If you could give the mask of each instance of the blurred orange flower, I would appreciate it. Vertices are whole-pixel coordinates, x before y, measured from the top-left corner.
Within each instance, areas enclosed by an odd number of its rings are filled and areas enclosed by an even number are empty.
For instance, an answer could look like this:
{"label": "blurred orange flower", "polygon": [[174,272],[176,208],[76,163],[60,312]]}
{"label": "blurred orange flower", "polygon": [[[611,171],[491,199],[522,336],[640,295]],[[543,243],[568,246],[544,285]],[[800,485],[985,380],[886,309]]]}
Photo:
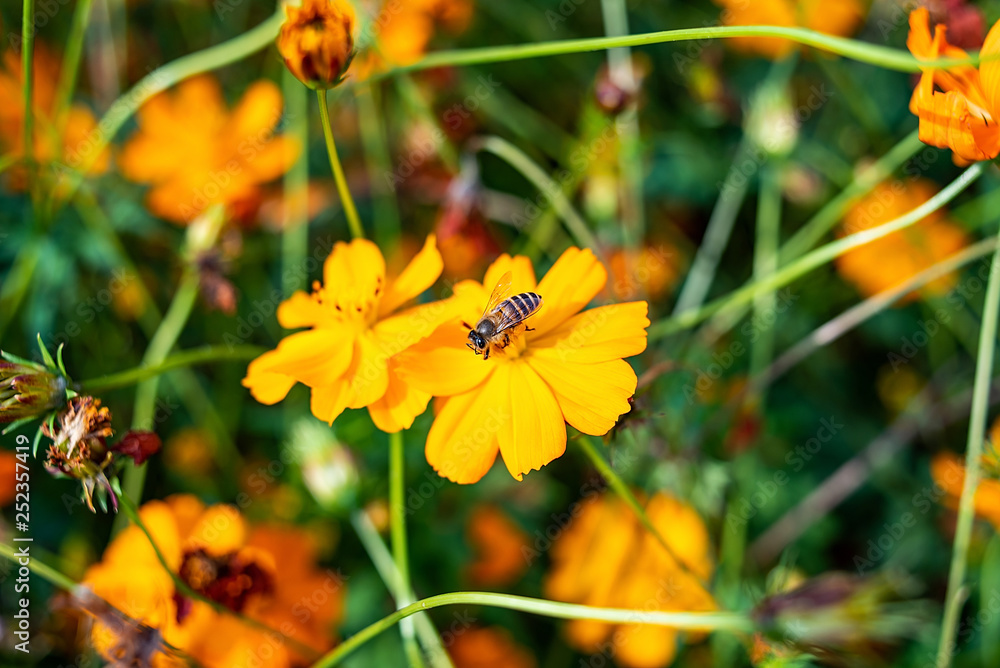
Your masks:
{"label": "blurred orange flower", "polygon": [[[97,122],[90,110],[84,105],[74,104],[70,106],[64,119],[56,119],[56,84],[59,80],[60,60],[43,45],[36,42],[33,63],[34,69],[32,103],[34,123],[34,158],[40,162],[60,161],[75,169],[92,158],[90,154],[92,136],[97,128]],[[0,65],[0,131],[0,153],[21,156],[24,150],[24,102],[20,56],[17,50],[8,48]],[[106,148],[93,162],[88,172],[94,174],[105,172],[109,166],[110,154]],[[59,124],[64,124],[62,147],[56,147]]]}
{"label": "blurred orange flower", "polygon": [[409,64],[420,58],[425,53],[438,25],[452,32],[461,32],[469,25],[473,11],[472,0],[385,0],[378,15],[374,21],[376,43],[366,56],[359,77],[364,78],[373,71],[390,66]]}
{"label": "blurred orange flower", "polygon": [[633,251],[623,248],[617,250],[609,257],[609,266],[612,282],[610,288],[612,295],[618,299],[630,299],[640,296],[646,296],[654,300],[662,296],[674,286],[680,275],[680,263],[677,250],[662,244],[655,247],[647,245]]}
{"label": "blurred orange flower", "polygon": [[[723,8],[722,23],[727,26],[741,26],[762,25],[786,27],[802,27],[832,35],[845,37],[851,35],[863,21],[866,13],[866,6],[859,0],[733,0],[713,0]],[[785,38],[741,37],[727,40],[737,49],[776,60],[786,55],[798,46]]]}
{"label": "blurred orange flower", "polygon": [[[919,136],[922,142],[941,148],[951,148],[957,161],[961,163],[993,159],[1000,153],[1000,128],[996,122],[1000,105],[1000,38],[999,22],[989,31],[980,53],[981,65],[979,70],[972,66],[959,66],[946,69],[924,69],[910,100],[910,111],[919,117]],[[945,25],[937,25],[931,38],[928,9],[921,7],[910,12],[910,31],[906,45],[918,60],[932,60],[940,57],[963,59],[969,57],[965,51],[948,43]]]}
{"label": "blurred orange flower", "polygon": [[324,89],[333,87],[341,83],[354,55],[354,40],[355,14],[353,6],[345,0],[303,0],[301,6],[285,5],[287,17],[281,28],[277,41],[277,47],[290,71],[303,83],[310,88]]}
{"label": "blurred orange flower", "polygon": [[18,461],[17,457],[15,453],[7,450],[0,450],[0,507],[6,506],[14,500],[16,488],[16,468]]}
{"label": "blurred orange flower", "polygon": [[457,668],[534,668],[538,665],[528,650],[516,643],[507,631],[500,627],[487,627],[466,629],[457,632],[448,648],[448,652]]}
{"label": "blurred orange flower", "polygon": [[488,586],[500,586],[512,584],[520,578],[528,567],[525,552],[529,545],[527,534],[522,530],[497,506],[483,504],[474,509],[467,524],[466,532],[468,541],[475,549],[476,559],[468,566],[468,577],[474,584]]}
{"label": "blurred orange flower", "polygon": [[[1000,472],[995,449],[1000,443],[1000,419],[993,426],[990,436],[993,449],[983,457],[984,474],[977,487],[974,502],[975,513],[989,522],[1000,532],[1000,480],[995,477]],[[931,462],[931,475],[937,486],[945,493],[944,504],[957,510],[964,485],[966,470],[963,457],[951,452],[943,452],[936,455]]]}
{"label": "blurred orange flower", "polygon": [[[637,377],[625,359],[646,350],[647,302],[608,305],[580,312],[604,287],[608,274],[591,251],[569,248],[538,283],[528,257],[503,255],[487,269],[483,285],[470,279],[454,285],[454,315],[424,340],[398,357],[398,372],[406,383],[435,396],[446,397],[427,437],[426,459],[439,474],[457,483],[476,483],[490,469],[499,451],[511,475],[520,481],[526,472],[538,469],[562,455],[566,445],[566,423],[587,434],[602,435],[609,431],[621,415],[631,410],[629,401],[636,389]],[[462,322],[475,323],[482,314],[495,284],[509,270],[513,294],[534,290],[545,300],[539,311],[530,318],[530,332],[523,323],[512,330],[511,344],[484,360],[466,348],[469,330]]]}
{"label": "blurred orange flower", "polygon": [[[277,319],[284,328],[309,327],[282,340],[275,350],[265,353],[250,363],[243,383],[257,400],[270,406],[282,400],[298,381],[311,388],[311,409],[314,416],[330,423],[346,408],[367,408],[378,429],[391,433],[410,427],[415,417],[425,410],[431,396],[400,381],[395,356],[429,335],[447,316],[450,306],[440,301],[401,310],[403,306],[429,288],[441,274],[443,264],[433,236],[428,237],[422,249],[396,279],[387,281],[385,261],[378,247],[367,239],[336,244],[324,265],[324,285],[315,281],[312,294],[298,291],[278,307]],[[443,367],[436,370],[436,375],[445,375]]]}
{"label": "blurred orange flower", "polygon": [[[837,258],[836,267],[844,278],[855,285],[864,295],[872,296],[900,285],[922,271],[959,251],[967,245],[968,240],[963,230],[946,218],[943,210],[938,210],[909,227],[854,249]],[[899,181],[882,183],[867,196],[852,206],[846,215],[840,231],[842,235],[851,234],[881,225],[905,214],[929,200],[938,191],[932,182],[922,179],[907,183]],[[929,283],[923,289],[933,294],[943,294],[955,285],[955,275],[948,275]],[[915,297],[911,293],[907,300]]]}
{"label": "blurred orange flower", "polygon": [[[551,553],[552,566],[545,583],[546,596],[554,600],[596,606],[652,611],[710,611],[716,608],[713,598],[700,582],[710,579],[714,569],[708,532],[700,517],[691,507],[662,493],[652,497],[646,507],[647,516],[673,551],[667,551],[617,496],[606,492],[581,502],[579,513],[556,540]],[[609,653],[619,665],[631,668],[656,668],[669,665],[675,658],[678,632],[661,626],[634,624],[613,625],[592,620],[573,620],[565,627],[570,644],[584,653]]]}
{"label": "blurred orange flower", "polygon": [[[344,585],[340,575],[316,568],[317,547],[308,533],[290,526],[267,525],[249,526],[235,507],[222,505],[206,507],[194,496],[178,495],[145,504],[139,514],[169,565],[192,589],[228,608],[278,630],[320,653],[332,647],[331,629],[343,616]],[[265,665],[276,668],[304,664],[308,659],[272,633],[250,627],[233,616],[216,612],[206,604],[183,597],[159,562],[145,534],[135,525],[121,532],[106,549],[102,561],[88,569],[83,581],[99,596],[135,620],[157,630],[165,641],[207,667],[236,668]],[[94,646],[106,659],[121,639],[114,628],[98,621],[91,632]],[[164,654],[157,654],[153,666],[181,665]]]}
{"label": "blurred orange flower", "polygon": [[137,111],[139,130],[125,145],[119,157],[120,168],[127,179],[152,185],[145,202],[153,214],[184,226],[211,205],[221,202],[229,207],[229,213],[236,218],[252,217],[261,197],[261,185],[285,173],[297,158],[300,147],[288,136],[272,136],[281,117],[283,101],[279,87],[268,81],[259,81],[250,85],[234,110],[227,109],[218,80],[208,75],[201,75],[180,83],[175,90],[157,94]]}

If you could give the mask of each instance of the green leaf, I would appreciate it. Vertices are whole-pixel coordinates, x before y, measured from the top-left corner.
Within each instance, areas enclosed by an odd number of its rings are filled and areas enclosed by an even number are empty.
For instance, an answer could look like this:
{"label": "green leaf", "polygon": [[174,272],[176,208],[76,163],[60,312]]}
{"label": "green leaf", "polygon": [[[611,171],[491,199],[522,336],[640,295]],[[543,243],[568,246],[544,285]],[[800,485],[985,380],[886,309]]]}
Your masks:
{"label": "green leaf", "polygon": [[0,435],[5,435],[30,422],[37,418],[34,416],[30,416],[28,417],[22,418],[14,421],[4,428]]}
{"label": "green leaf", "polygon": [[37,336],[37,341],[46,367],[50,369],[55,369],[56,367],[55,363],[53,359],[44,344],[39,333]]}

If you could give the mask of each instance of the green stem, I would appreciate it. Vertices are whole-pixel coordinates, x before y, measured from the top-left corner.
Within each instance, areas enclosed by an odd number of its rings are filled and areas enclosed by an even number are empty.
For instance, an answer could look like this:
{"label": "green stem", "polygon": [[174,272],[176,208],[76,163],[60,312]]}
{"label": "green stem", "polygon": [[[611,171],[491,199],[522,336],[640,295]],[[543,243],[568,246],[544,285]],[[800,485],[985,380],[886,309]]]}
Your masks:
{"label": "green stem", "polygon": [[937,658],[937,668],[947,668],[951,665],[957,623],[965,598],[965,578],[969,546],[975,510],[975,496],[981,473],[980,469],[985,433],[991,381],[1000,309],[1000,244],[993,257],[984,304],[984,309],[979,338],[979,348],[973,387],[973,397],[967,443],[965,479],[960,500],[939,646]]}
{"label": "green stem", "polygon": [[[55,586],[71,593],[76,593],[80,585],[67,576],[32,555],[28,560],[27,567],[34,573]],[[23,555],[18,555],[16,547],[5,542],[0,542],[0,555],[18,566]],[[23,543],[22,545],[30,545],[30,543]]]}
{"label": "green stem", "polygon": [[[397,609],[413,602],[416,598],[412,590],[403,590],[400,581],[400,573],[389,551],[366,513],[357,510],[351,517],[351,522],[361,542],[397,605]],[[455,668],[444,648],[441,639],[426,613],[419,613],[414,617],[417,634],[426,654],[430,657],[432,664],[440,668]],[[399,602],[406,600],[405,605]]]}
{"label": "green stem", "polygon": [[32,239],[26,243],[18,253],[11,268],[0,285],[0,338],[4,334],[8,326],[12,324],[31,284],[34,273],[42,256],[44,242],[40,239]]}
{"label": "green stem", "polygon": [[275,634],[285,643],[307,656],[315,656],[319,653],[313,648],[255,619],[248,617],[204,596],[190,587],[170,566],[148,528],[143,521],[137,508],[131,498],[123,494],[118,497],[120,504],[124,511],[123,517],[127,517],[132,523],[136,525],[145,536],[154,552],[157,559],[162,567],[171,578],[177,591],[185,597],[204,603],[220,614],[232,616],[247,625],[270,634]]}
{"label": "green stem", "polygon": [[[400,596],[396,599],[397,609],[413,603],[410,597],[411,588],[405,520],[406,516],[405,497],[405,464],[402,431],[389,434],[389,498],[393,561],[397,572]],[[412,620],[404,620],[400,626],[405,650],[410,666],[424,666],[423,658],[415,640],[415,630]]]}
{"label": "green stem", "polygon": [[[155,367],[163,363],[175,343],[188,319],[197,297],[199,288],[199,276],[195,267],[187,267],[174,298],[159,327],[150,342],[143,357],[142,363],[143,367]],[[134,403],[132,429],[154,429],[155,403],[159,377],[154,375],[140,383],[137,389]],[[122,486],[125,495],[131,499],[141,499],[145,479],[146,467],[129,463],[123,475]],[[115,519],[113,531],[118,532],[124,525],[123,515]]]}
{"label": "green stem", "polygon": [[155,365],[145,365],[77,383],[76,388],[79,393],[97,394],[110,390],[132,385],[160,375],[171,370],[210,362],[253,359],[263,353],[265,349],[252,345],[229,346],[225,344],[215,346],[205,346],[177,353],[165,358]]}
{"label": "green stem", "polygon": [[411,64],[395,67],[374,75],[371,79],[395,76],[403,73],[449,66],[461,66],[507,62],[542,57],[590,52],[623,47],[631,47],[683,41],[745,37],[771,37],[782,38],[887,69],[905,72],[918,72],[923,68],[943,68],[978,64],[978,56],[962,59],[940,59],[933,61],[919,61],[906,51],[866,43],[802,28],[770,26],[724,26],[673,30],[620,36],[562,40],[538,43],[435,52]]}
{"label": "green stem", "polygon": [[57,146],[62,146],[62,140],[65,131],[66,113],[69,108],[76,87],[85,34],[88,26],[93,0],[78,0],[73,17],[69,35],[64,53],[57,86],[54,109],[54,118],[58,128],[58,135],[60,140]]}
{"label": "green stem", "polygon": [[926,202],[908,213],[884,224],[840,239],[824,246],[783,267],[762,281],[754,281],[733,292],[699,308],[689,310],[660,321],[649,328],[649,339],[654,340],[695,325],[718,312],[750,303],[759,294],[782,287],[818,267],[856,248],[910,226],[947,204],[981,175],[988,164],[980,162],[971,166],[957,179]]}
{"label": "green stem", "polygon": [[742,634],[754,631],[754,624],[745,614],[725,612],[656,612],[611,608],[602,608],[550,601],[506,594],[479,592],[456,592],[437,595],[416,602],[387,616],[349,638],[314,664],[313,668],[329,668],[336,665],[359,647],[405,618],[421,611],[448,605],[481,605],[531,613],[561,619],[581,619],[601,621],[614,624],[650,624],[682,630],[700,630],[723,631]]}
{"label": "green stem", "polygon": [[309,167],[308,162],[308,91],[287,68],[283,68],[282,80],[287,114],[289,119],[288,135],[301,146],[301,151],[295,162],[283,177],[283,224],[281,237],[283,290],[285,298],[307,285],[307,276],[304,269],[308,248]]}
{"label": "green stem", "polygon": [[[778,266],[778,247],[780,239],[780,230],[782,195],[779,177],[780,165],[776,164],[764,168],[761,174],[760,187],[756,223],[756,237],[754,249],[753,277],[755,281],[762,282],[774,273]],[[772,358],[774,345],[774,327],[769,327],[754,341],[751,348],[750,363],[751,376],[757,374],[769,364]],[[759,293],[753,302],[754,314],[761,318],[774,311],[776,302],[774,291]],[[762,405],[764,400],[762,390],[760,399]]]}
{"label": "green stem", "polygon": [[368,165],[368,170],[373,199],[374,235],[381,246],[386,246],[395,242],[400,236],[402,227],[395,189],[389,186],[387,178],[392,172],[388,140],[379,102],[379,85],[373,84],[354,93],[358,107],[360,132]]}
{"label": "green stem", "polygon": [[339,159],[333,135],[326,95],[326,90],[316,90],[320,111],[321,121],[332,171],[335,179],[337,188],[353,239],[358,239],[364,238],[362,226]]}
{"label": "green stem", "polygon": [[504,160],[516,169],[550,200],[553,208],[563,220],[567,229],[579,245],[590,249],[599,256],[601,255],[597,239],[593,235],[581,215],[577,213],[569,199],[563,192],[561,186],[557,183],[525,153],[509,142],[499,137],[489,136],[477,141],[478,150],[490,152]]}
{"label": "green stem", "polygon": [[23,154],[25,162],[30,165],[33,160],[34,140],[33,91],[34,87],[33,76],[33,54],[35,34],[34,18],[35,4],[34,0],[23,0],[21,57],[22,61],[22,90],[24,110],[23,125]]}

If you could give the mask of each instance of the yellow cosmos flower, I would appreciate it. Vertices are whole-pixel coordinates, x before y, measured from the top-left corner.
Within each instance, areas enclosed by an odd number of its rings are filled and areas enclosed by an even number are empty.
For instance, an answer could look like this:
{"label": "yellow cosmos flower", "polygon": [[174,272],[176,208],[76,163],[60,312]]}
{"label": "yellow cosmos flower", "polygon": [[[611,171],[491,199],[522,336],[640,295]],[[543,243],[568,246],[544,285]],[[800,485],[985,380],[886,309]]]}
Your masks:
{"label": "yellow cosmos flower", "polygon": [[[545,583],[545,593],[553,600],[596,606],[652,611],[712,611],[716,607],[712,597],[698,580],[709,581],[714,570],[708,531],[694,509],[664,494],[655,494],[646,507],[646,514],[672,550],[667,551],[617,496],[607,492],[581,502],[578,513],[554,544],[551,553],[552,566]],[[676,654],[678,632],[664,627],[639,624],[614,625],[590,620],[574,620],[568,623],[566,630],[570,644],[582,652],[609,653],[618,665],[630,668],[657,668],[671,664]]]}
{"label": "yellow cosmos flower", "polygon": [[387,281],[385,261],[378,247],[367,239],[337,244],[324,264],[324,285],[317,281],[311,294],[299,291],[278,307],[278,321],[284,328],[311,328],[284,338],[275,350],[266,353],[250,363],[243,384],[259,402],[270,405],[280,402],[294,385],[299,382],[311,388],[311,411],[318,418],[331,423],[346,408],[367,407],[376,427],[389,433],[410,427],[415,417],[426,409],[430,395],[400,381],[395,356],[429,335],[449,313],[449,305],[439,302],[402,309],[404,305],[429,288],[442,273],[442,260],[431,235],[422,249],[395,280]]}
{"label": "yellow cosmos flower", "polygon": [[[316,569],[317,546],[309,534],[289,526],[269,525],[249,526],[234,507],[221,505],[206,507],[196,498],[186,494],[144,504],[139,513],[170,567],[193,589],[226,607],[274,628],[320,653],[330,648],[334,639],[329,631],[343,615],[344,584],[337,573]],[[108,546],[102,560],[87,571],[83,580],[97,595],[133,619],[157,630],[164,641],[208,668],[272,667],[281,668],[303,664],[309,657],[300,657],[288,642],[180,594],[141,530],[134,525],[121,532]],[[97,621],[90,637],[97,651],[110,660],[128,639],[127,629]],[[150,661],[155,667],[187,665],[176,657],[159,652]]]}
{"label": "yellow cosmos flower", "polygon": [[[930,214],[911,226],[848,252],[836,259],[835,263],[839,272],[865,295],[872,296],[896,287],[912,278],[917,274],[959,251],[967,245],[968,238],[960,227],[946,218],[943,209]],[[922,179],[905,184],[898,182],[880,184],[867,196],[855,204],[846,214],[840,234],[851,234],[881,225],[905,214],[929,200],[938,191],[932,182]],[[922,290],[932,294],[943,294],[952,288],[957,280],[953,273],[930,283]],[[912,294],[900,301],[910,301],[918,295]]]}
{"label": "yellow cosmos flower", "polygon": [[127,179],[152,186],[147,195],[147,206],[155,215],[185,226],[211,205],[218,203],[228,205],[230,215],[240,218],[252,217],[262,196],[260,186],[284,174],[295,161],[300,148],[292,138],[283,135],[275,137],[273,132],[281,118],[283,100],[279,88],[270,81],[259,81],[250,85],[234,109],[227,109],[218,80],[210,76],[202,75],[182,82],[173,90],[158,94],[143,105],[136,114],[140,130],[128,141],[119,157],[119,166]]}
{"label": "yellow cosmos flower", "polygon": [[[425,339],[398,357],[398,373],[408,385],[435,396],[446,397],[427,437],[426,458],[438,473],[457,483],[474,483],[484,476],[500,452],[510,473],[517,479],[562,455],[566,445],[566,423],[587,434],[604,435],[629,408],[638,378],[624,358],[641,353],[646,348],[647,302],[635,302],[604,306],[579,313],[604,287],[608,273],[589,250],[567,249],[545,277],[537,283],[529,258],[503,255],[488,268],[483,284],[466,280],[454,286],[454,315]],[[505,273],[510,271],[512,294],[529,291],[539,293],[545,302],[537,312],[513,331],[509,346],[485,360],[466,348],[469,330],[463,323],[475,324],[482,315],[494,286]]]}

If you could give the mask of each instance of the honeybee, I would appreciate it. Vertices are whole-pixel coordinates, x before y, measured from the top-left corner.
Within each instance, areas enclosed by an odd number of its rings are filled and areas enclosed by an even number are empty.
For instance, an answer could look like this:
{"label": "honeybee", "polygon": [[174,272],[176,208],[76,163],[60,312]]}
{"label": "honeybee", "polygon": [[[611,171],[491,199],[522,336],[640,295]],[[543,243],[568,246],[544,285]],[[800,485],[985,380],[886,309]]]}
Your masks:
{"label": "honeybee", "polygon": [[[511,296],[511,272],[507,272],[499,280],[490,297],[483,314],[474,327],[463,323],[469,330],[467,346],[477,354],[482,354],[484,360],[488,359],[493,345],[498,345],[501,350],[510,344],[510,330],[524,321],[539,310],[542,304],[542,297],[534,292],[526,292]],[[532,331],[529,327],[525,331]]]}

